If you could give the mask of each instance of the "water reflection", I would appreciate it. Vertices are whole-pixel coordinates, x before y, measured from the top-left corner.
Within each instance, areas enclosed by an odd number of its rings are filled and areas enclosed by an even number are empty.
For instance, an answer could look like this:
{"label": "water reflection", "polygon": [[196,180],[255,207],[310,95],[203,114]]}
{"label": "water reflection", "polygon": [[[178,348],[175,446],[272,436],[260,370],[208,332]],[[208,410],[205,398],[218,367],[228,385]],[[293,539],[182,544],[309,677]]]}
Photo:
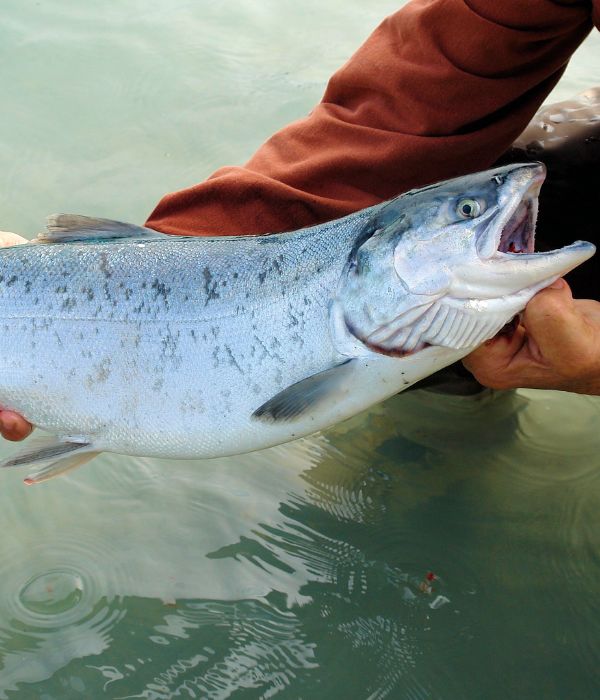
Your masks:
{"label": "water reflection", "polygon": [[[600,403],[595,399],[531,392],[460,398],[418,392],[403,395],[320,436],[246,457],[205,462],[173,463],[106,456],[69,476],[27,489],[14,472],[1,475],[4,495],[0,524],[9,537],[0,546],[4,577],[0,605],[1,696],[21,698],[39,687],[50,697],[80,697],[102,686],[110,697],[267,697],[431,697],[500,696],[507,678],[522,679],[525,671],[514,668],[514,658],[545,660],[546,696],[532,689],[528,697],[560,697],[560,685],[570,678],[579,689],[592,687],[599,644],[597,589],[600,572],[598,436],[589,429],[598,419]],[[578,421],[565,420],[577,409]]]}

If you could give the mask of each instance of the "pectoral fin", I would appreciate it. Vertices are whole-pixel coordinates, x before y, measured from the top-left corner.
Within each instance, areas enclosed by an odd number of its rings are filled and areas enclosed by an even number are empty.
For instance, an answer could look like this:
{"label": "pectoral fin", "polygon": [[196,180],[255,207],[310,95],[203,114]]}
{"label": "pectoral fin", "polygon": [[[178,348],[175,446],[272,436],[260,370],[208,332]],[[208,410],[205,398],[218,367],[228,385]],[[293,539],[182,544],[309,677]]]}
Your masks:
{"label": "pectoral fin", "polygon": [[342,395],[354,389],[351,379],[354,371],[355,360],[348,360],[342,363],[293,384],[277,394],[258,408],[252,415],[252,417],[269,422],[290,421],[303,415],[329,401],[335,402]]}
{"label": "pectoral fin", "polygon": [[76,468],[90,460],[98,454],[91,443],[62,440],[53,436],[44,436],[31,439],[14,455],[0,462],[0,468],[26,466],[30,467],[34,466],[38,468],[24,480],[29,485],[42,482]]}

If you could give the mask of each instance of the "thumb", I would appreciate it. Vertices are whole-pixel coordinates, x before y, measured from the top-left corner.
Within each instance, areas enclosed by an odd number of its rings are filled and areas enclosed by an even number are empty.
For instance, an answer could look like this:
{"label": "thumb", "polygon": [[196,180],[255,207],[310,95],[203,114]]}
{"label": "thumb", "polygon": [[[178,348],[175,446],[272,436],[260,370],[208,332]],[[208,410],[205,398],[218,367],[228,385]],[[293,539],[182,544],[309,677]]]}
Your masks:
{"label": "thumb", "polygon": [[6,247],[25,243],[29,243],[29,241],[15,233],[4,231],[0,231],[0,247]]}
{"label": "thumb", "polygon": [[534,342],[543,357],[547,359],[552,364],[554,360],[564,359],[572,349],[580,344],[588,334],[589,329],[583,318],[577,312],[569,285],[564,280],[560,279],[534,296],[527,306],[522,318],[522,322],[526,329],[528,337]]}

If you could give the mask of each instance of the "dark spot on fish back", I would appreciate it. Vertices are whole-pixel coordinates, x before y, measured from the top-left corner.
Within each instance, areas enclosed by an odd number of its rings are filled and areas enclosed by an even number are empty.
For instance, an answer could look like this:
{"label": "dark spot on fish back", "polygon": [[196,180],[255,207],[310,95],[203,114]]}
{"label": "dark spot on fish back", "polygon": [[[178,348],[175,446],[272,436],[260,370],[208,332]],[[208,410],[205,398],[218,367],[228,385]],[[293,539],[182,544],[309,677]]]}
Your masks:
{"label": "dark spot on fish back", "polygon": [[73,308],[77,305],[77,303],[75,299],[71,297],[67,297],[67,298],[63,300],[62,307],[62,309],[67,310],[69,310]]}
{"label": "dark spot on fish back", "polygon": [[231,349],[228,345],[224,346],[226,352],[228,356],[230,365],[235,366],[241,374],[245,374],[244,373],[241,367],[235,358]]}
{"label": "dark spot on fish back", "polygon": [[220,361],[219,357],[220,351],[220,346],[216,346],[213,351],[212,353],[213,363],[213,368],[218,368]]}
{"label": "dark spot on fish back", "polygon": [[100,254],[100,260],[99,267],[103,274],[108,279],[112,277],[112,273],[109,268],[108,257],[107,253],[103,251]]}
{"label": "dark spot on fish back", "polygon": [[157,279],[155,279],[152,285],[152,289],[156,290],[155,291],[155,299],[162,297],[166,304],[168,300],[168,296],[172,288],[166,286],[165,284],[161,282]]}
{"label": "dark spot on fish back", "polygon": [[208,267],[205,267],[203,271],[204,283],[204,290],[206,294],[205,306],[210,300],[219,298],[219,294],[216,290],[217,286],[217,282],[213,279],[213,275]]}

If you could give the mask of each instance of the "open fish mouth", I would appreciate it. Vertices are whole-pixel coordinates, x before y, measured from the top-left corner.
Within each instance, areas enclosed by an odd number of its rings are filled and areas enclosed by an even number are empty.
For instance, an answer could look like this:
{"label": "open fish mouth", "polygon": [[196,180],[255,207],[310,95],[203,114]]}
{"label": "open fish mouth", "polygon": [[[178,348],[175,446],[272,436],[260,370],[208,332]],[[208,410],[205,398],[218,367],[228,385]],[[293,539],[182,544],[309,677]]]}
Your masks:
{"label": "open fish mouth", "polygon": [[538,212],[538,199],[541,187],[545,179],[547,169],[540,163],[539,165],[529,169],[530,178],[523,188],[521,192],[515,194],[512,205],[508,210],[505,220],[500,222],[500,234],[496,250],[502,254],[534,254],[535,231]]}
{"label": "open fish mouth", "polygon": [[535,226],[537,218],[537,196],[535,197],[527,197],[520,202],[507,222],[502,229],[500,239],[497,250],[501,253],[515,254],[530,253],[534,253],[535,230]]}
{"label": "open fish mouth", "polygon": [[[543,164],[528,167],[529,181],[523,184],[521,191],[514,194],[494,224],[494,233],[488,239],[496,239],[495,252],[490,257],[496,262],[515,260],[515,256],[522,256],[525,260],[529,259],[531,270],[539,270],[541,281],[565,274],[595,253],[595,248],[592,244],[582,241],[576,241],[569,245],[553,250],[535,251],[535,236],[538,208],[538,199],[541,187],[545,179],[546,170]],[[539,291],[545,285],[536,285]],[[530,283],[535,284],[533,277]]]}
{"label": "open fish mouth", "polygon": [[[525,190],[515,202],[507,220],[500,223],[500,235],[496,253],[493,257],[496,261],[501,260],[508,262],[516,256],[520,256],[543,271],[540,282],[531,285],[531,289],[540,290],[554,279],[566,273],[592,255],[596,248],[591,244],[580,241],[556,250],[535,251],[535,237],[538,208],[538,196],[546,174],[545,167],[540,167]],[[499,335],[512,336],[519,324],[522,316],[520,311],[508,323],[499,330],[495,337]]]}

